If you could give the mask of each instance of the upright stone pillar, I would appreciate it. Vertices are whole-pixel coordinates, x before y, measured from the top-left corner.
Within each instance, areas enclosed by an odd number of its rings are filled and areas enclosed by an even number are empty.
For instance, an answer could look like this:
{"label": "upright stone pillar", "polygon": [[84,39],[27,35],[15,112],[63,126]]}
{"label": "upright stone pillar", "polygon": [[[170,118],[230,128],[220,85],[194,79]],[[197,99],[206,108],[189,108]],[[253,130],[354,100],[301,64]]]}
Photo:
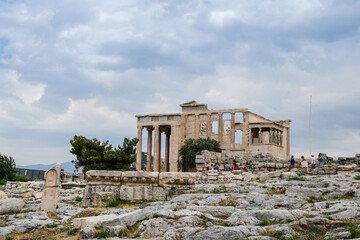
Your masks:
{"label": "upright stone pillar", "polygon": [[219,114],[218,129],[218,137],[220,145],[220,148],[223,148],[223,134],[224,130],[223,119],[223,113],[221,113]]}
{"label": "upright stone pillar", "polygon": [[171,146],[170,155],[171,155],[170,162],[170,172],[178,172],[178,166],[179,154],[179,150],[181,142],[180,135],[180,125],[171,125],[171,137],[170,142],[171,140],[170,148]]}
{"label": "upright stone pillar", "polygon": [[234,149],[235,149],[235,131],[236,133],[235,126],[235,113],[231,113],[231,148]]}
{"label": "upright stone pillar", "polygon": [[274,129],[270,128],[269,139],[269,143],[272,144],[273,142],[273,130]]}
{"label": "upright stone pillar", "polygon": [[148,134],[147,147],[147,159],[146,170],[148,171],[152,171],[151,167],[152,151],[152,134],[153,128],[148,127],[150,128],[146,129],[148,130]]}
{"label": "upright stone pillar", "polygon": [[195,139],[199,139],[200,133],[200,126],[199,115],[197,112],[195,115]]}
{"label": "upright stone pillar", "polygon": [[259,143],[260,143],[264,142],[262,140],[262,128],[259,128]]}
{"label": "upright stone pillar", "polygon": [[138,127],[138,136],[137,151],[136,168],[137,171],[143,170],[141,169],[142,165],[141,163],[142,157],[142,127]]}
{"label": "upright stone pillar", "polygon": [[166,134],[165,149],[165,171],[168,172],[169,172],[169,158],[170,142],[170,134],[168,130],[165,134]]}
{"label": "upright stone pillar", "polygon": [[207,137],[211,137],[212,133],[212,128],[211,124],[212,126],[211,118],[211,114],[209,113],[207,113]]}
{"label": "upright stone pillar", "polygon": [[59,191],[59,186],[60,180],[59,182],[60,174],[60,170],[61,164],[57,164],[54,166],[45,173],[45,188],[43,192],[41,206],[41,210],[46,211],[54,212],[56,210],[57,206]]}
{"label": "upright stone pillar", "polygon": [[160,159],[161,153],[160,134],[160,130],[158,125],[156,125],[155,128],[154,145],[154,160],[153,171],[155,172],[159,172],[160,170]]}

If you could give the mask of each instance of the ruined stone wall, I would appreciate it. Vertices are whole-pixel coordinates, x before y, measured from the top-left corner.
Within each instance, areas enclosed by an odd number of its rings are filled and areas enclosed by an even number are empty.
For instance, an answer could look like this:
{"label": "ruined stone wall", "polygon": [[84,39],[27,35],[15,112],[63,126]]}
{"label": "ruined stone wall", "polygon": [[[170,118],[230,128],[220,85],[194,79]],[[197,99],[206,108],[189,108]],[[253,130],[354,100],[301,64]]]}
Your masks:
{"label": "ruined stone wall", "polygon": [[84,193],[82,204],[86,206],[103,206],[111,199],[128,200],[133,201],[146,199],[147,200],[167,200],[171,198],[171,189],[178,188],[195,188],[195,173],[162,172],[150,172],[130,171],[126,172],[99,170],[92,170],[87,172],[87,182]]}

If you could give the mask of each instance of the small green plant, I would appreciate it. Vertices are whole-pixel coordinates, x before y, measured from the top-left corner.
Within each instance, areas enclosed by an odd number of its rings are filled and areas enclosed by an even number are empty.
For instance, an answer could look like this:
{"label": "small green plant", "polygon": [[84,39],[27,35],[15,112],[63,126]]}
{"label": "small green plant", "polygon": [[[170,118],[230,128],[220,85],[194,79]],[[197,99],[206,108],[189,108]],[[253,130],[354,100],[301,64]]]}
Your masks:
{"label": "small green plant", "polygon": [[48,228],[55,228],[59,225],[57,224],[46,224],[45,227]]}
{"label": "small green plant", "polygon": [[276,231],[273,236],[276,238],[280,238],[284,237],[285,233],[284,231]]}
{"label": "small green plant", "polygon": [[257,225],[259,226],[263,226],[261,227],[265,226],[269,226],[271,224],[270,221],[266,220],[264,220]]}
{"label": "small green plant", "polygon": [[334,220],[333,217],[329,216],[325,217],[330,220]]}
{"label": "small green plant", "polygon": [[76,234],[77,230],[78,229],[72,228],[74,229],[71,229],[67,231],[67,235],[72,236]]}
{"label": "small green plant", "polygon": [[317,226],[311,226],[309,229],[310,232],[315,233],[319,233],[320,231],[319,227]]}
{"label": "small green plant", "polygon": [[83,198],[79,196],[76,196],[75,201],[80,202],[81,202]]}
{"label": "small green plant", "polygon": [[347,194],[343,195],[346,197],[352,197],[350,198],[354,197],[355,193],[353,190],[351,190],[345,193]]}
{"label": "small green plant", "polygon": [[208,217],[203,214],[199,217],[204,221],[204,223],[211,221]]}
{"label": "small green plant", "polygon": [[155,212],[152,216],[152,218],[158,218],[162,216],[156,213]]}
{"label": "small green plant", "polygon": [[357,177],[356,175],[354,179],[356,180],[360,180],[360,175],[357,175]]}
{"label": "small green plant", "polygon": [[4,239],[7,240],[13,240],[13,238],[9,236],[8,236]]}
{"label": "small green plant", "polygon": [[351,234],[351,237],[354,238],[358,237],[360,233],[357,228],[356,225],[352,224],[347,227],[347,228]]}
{"label": "small green plant", "polygon": [[295,220],[290,219],[286,219],[286,223],[290,223],[294,221]]}
{"label": "small green plant", "polygon": [[329,187],[330,184],[326,182],[324,185],[325,188]]}
{"label": "small green plant", "polygon": [[109,234],[103,230],[102,230],[98,232],[96,236],[96,237],[100,239],[105,238],[111,237],[110,236],[110,234]]}
{"label": "small green plant", "polygon": [[112,198],[108,200],[106,204],[106,207],[116,207],[120,205],[120,201],[119,200],[115,198]]}

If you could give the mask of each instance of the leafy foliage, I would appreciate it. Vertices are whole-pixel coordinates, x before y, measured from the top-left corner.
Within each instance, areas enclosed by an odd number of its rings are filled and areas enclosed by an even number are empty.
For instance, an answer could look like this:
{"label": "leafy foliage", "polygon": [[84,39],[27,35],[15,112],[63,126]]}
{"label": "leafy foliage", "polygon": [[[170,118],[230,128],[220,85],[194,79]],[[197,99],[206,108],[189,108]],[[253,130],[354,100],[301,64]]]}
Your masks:
{"label": "leafy foliage", "polygon": [[206,150],[218,152],[221,152],[221,150],[219,142],[213,139],[207,138],[200,138],[198,139],[187,139],[184,144],[179,151],[179,156],[180,154],[181,159],[179,162],[179,168],[183,170],[184,171],[190,171],[195,170],[196,167],[195,162],[196,155],[201,153],[202,150]]}
{"label": "leafy foliage", "polygon": [[75,135],[73,139],[69,141],[72,146],[70,153],[76,155],[76,160],[73,160],[73,164],[74,162],[77,169],[80,165],[84,167],[84,172],[91,170],[118,170],[125,171],[129,170],[131,163],[135,161],[136,143],[137,145],[138,139],[136,138],[130,139],[125,137],[122,146],[118,145],[116,149],[107,141],[101,142],[95,138],[91,139],[87,139],[86,137],[80,136]]}
{"label": "leafy foliage", "polygon": [[16,177],[16,168],[15,170],[16,165],[14,160],[12,157],[0,154],[0,181],[2,184],[6,184],[6,181],[11,181],[15,179]]}

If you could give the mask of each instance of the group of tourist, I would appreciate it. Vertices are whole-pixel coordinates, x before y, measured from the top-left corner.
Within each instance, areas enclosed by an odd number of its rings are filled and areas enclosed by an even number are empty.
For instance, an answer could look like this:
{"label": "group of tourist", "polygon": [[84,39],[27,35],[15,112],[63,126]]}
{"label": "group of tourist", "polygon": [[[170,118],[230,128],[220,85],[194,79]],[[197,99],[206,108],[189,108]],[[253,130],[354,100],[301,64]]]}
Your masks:
{"label": "group of tourist", "polygon": [[[317,158],[313,155],[311,155],[311,167],[312,169],[316,168],[316,166],[320,167],[324,166],[326,157],[325,154],[321,153],[319,153]],[[306,168],[308,168],[308,161],[303,157],[305,156],[301,156],[299,167]],[[296,161],[293,154],[289,159],[288,162],[289,167],[292,168],[296,166]]]}
{"label": "group of tourist", "polygon": [[[240,170],[240,168],[235,161],[233,161],[233,165],[231,166],[227,163],[229,162],[225,162],[224,169],[224,171],[227,171]],[[253,164],[251,160],[248,162],[246,162],[244,171],[252,172],[253,170]],[[219,163],[217,162],[216,161],[215,165],[211,164],[210,169],[211,170],[215,170],[219,171],[220,169]]]}
{"label": "group of tourist", "polygon": [[[78,182],[79,174],[77,168],[72,174],[72,181]],[[65,173],[64,169],[61,169],[60,174],[60,180],[63,181],[64,181],[65,177]]]}

